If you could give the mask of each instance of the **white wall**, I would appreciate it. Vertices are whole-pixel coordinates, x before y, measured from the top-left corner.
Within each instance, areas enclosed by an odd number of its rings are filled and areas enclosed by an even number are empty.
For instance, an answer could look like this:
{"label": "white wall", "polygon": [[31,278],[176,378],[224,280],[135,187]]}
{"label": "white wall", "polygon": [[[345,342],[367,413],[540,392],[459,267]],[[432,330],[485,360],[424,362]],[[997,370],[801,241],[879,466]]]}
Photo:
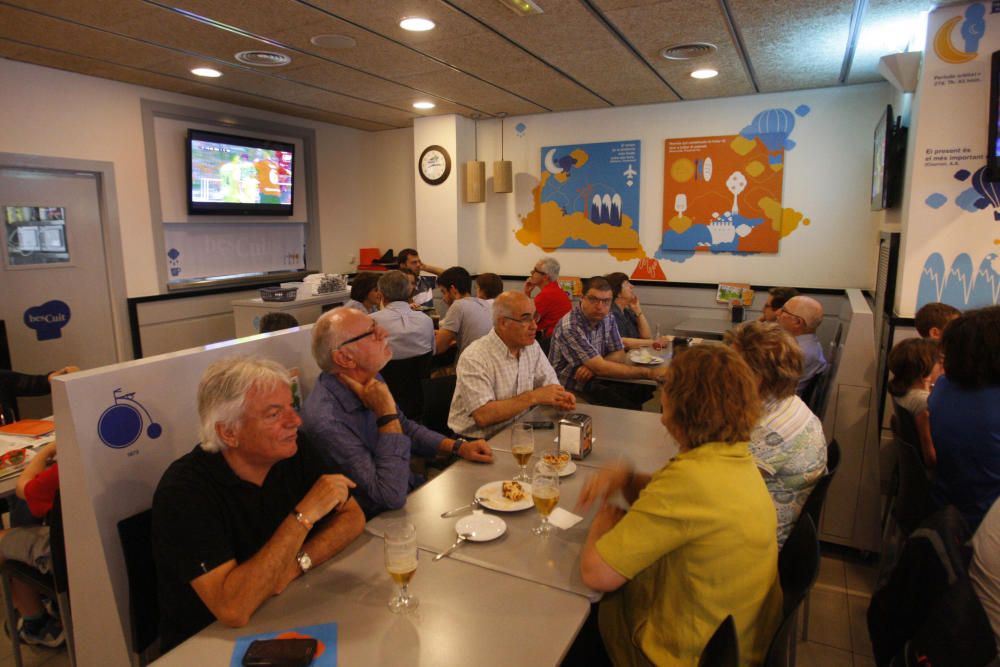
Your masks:
{"label": "white wall", "polygon": [[936,9],[929,17],[925,56],[913,106],[912,142],[908,160],[909,187],[904,205],[900,271],[895,305],[898,316],[911,317],[925,302],[942,301],[962,309],[1000,304],[1000,184],[960,177],[960,170],[973,174],[985,166],[988,139],[991,54],[1000,47],[1000,15],[990,12],[988,3],[979,2],[983,24],[972,31],[982,35],[973,51],[965,52],[965,16],[971,5],[951,5]]}
{"label": "white wall", "polygon": [[[804,103],[811,111],[797,119],[790,137],[797,145],[785,155],[783,206],[801,211],[809,221],[781,240],[779,253],[747,256],[700,254],[683,262],[658,260],[669,281],[701,282],[740,281],[766,285],[787,284],[810,287],[872,287],[874,283],[878,226],[885,215],[869,211],[873,130],[892,94],[889,84],[870,84],[788,93],[516,117],[504,120],[504,157],[514,163],[515,194],[492,194],[492,161],[500,157],[499,121],[479,122],[478,155],[487,165],[487,202],[475,206],[476,220],[448,230],[439,229],[442,218],[458,218],[458,210],[444,211],[439,207],[450,205],[443,188],[461,186],[460,177],[435,188],[425,184],[415,175],[418,237],[422,246],[432,245],[419,231],[427,226],[450,248],[453,236],[460,240],[462,263],[473,271],[492,271],[504,274],[525,274],[542,251],[539,247],[522,245],[513,235],[521,227],[520,219],[534,207],[531,190],[538,184],[541,146],[637,139],[642,140],[640,223],[640,239],[644,252],[651,257],[659,248],[662,231],[664,141],[668,138],[735,135],[762,110],[779,107],[794,110]],[[613,271],[632,272],[638,263],[635,259],[619,262],[604,250],[557,250],[564,274],[585,276]],[[433,139],[441,139],[440,117],[415,120],[414,145],[416,155]],[[423,247],[420,252],[427,263],[446,264],[445,260],[435,256],[434,247]],[[419,205],[424,198],[435,200],[435,207]],[[527,126],[521,136],[515,129],[520,122]],[[457,133],[448,128],[453,141]]]}
{"label": "white wall", "polygon": [[[378,156],[397,152],[391,147],[376,151],[376,134],[128,84],[0,59],[0,89],[4,90],[9,102],[0,106],[0,152],[107,161],[114,164],[128,297],[156,294],[162,291],[156,268],[140,107],[143,98],[200,108],[229,111],[236,114],[316,129],[322,267],[314,267],[330,272],[352,271],[349,259],[361,245],[373,245],[374,237],[369,223],[374,200],[394,214],[406,208],[406,190],[412,191],[412,177],[403,178],[398,164],[390,162],[390,197],[375,197],[369,185],[381,168]],[[403,145],[410,130],[400,131],[394,142]],[[412,222],[403,220],[408,229]]]}

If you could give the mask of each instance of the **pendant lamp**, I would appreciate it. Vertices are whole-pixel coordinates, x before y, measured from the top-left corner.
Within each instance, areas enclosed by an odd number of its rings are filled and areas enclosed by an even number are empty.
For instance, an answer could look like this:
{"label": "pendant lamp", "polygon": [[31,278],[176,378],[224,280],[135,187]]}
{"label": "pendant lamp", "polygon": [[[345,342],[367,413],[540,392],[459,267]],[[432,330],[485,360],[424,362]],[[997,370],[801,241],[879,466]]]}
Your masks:
{"label": "pendant lamp", "polygon": [[504,120],[507,115],[504,111],[497,113],[501,120],[500,146],[501,150],[501,160],[493,162],[493,189],[495,193],[511,193],[513,189],[512,162],[503,159],[504,139]]}
{"label": "pendant lamp", "polygon": [[475,160],[466,162],[464,166],[465,176],[465,203],[481,203],[485,201],[485,162],[478,161],[478,126],[479,114],[473,116],[475,123]]}

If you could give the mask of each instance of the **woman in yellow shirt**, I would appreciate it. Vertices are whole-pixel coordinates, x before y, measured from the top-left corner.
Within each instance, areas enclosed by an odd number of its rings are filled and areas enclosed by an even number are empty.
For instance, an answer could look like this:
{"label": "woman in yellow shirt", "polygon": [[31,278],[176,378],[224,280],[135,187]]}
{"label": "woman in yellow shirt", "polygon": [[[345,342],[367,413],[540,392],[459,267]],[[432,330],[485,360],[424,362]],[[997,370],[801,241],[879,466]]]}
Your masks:
{"label": "woman in yellow shirt", "polygon": [[[584,508],[596,500],[603,504],[591,527],[581,558],[582,579],[592,588],[610,593],[600,604],[599,625],[605,647],[615,665],[694,665],[712,634],[726,616],[732,614],[737,628],[742,665],[761,664],[781,618],[781,593],[777,569],[776,516],[768,492],[746,444],[761,410],[754,375],[736,352],[721,346],[698,346],[676,356],[666,375],[662,392],[663,424],[679,445],[680,454],[653,475],[636,474],[624,466],[604,470],[589,481],[580,498]],[[627,513],[605,502],[619,489],[632,505]]]}

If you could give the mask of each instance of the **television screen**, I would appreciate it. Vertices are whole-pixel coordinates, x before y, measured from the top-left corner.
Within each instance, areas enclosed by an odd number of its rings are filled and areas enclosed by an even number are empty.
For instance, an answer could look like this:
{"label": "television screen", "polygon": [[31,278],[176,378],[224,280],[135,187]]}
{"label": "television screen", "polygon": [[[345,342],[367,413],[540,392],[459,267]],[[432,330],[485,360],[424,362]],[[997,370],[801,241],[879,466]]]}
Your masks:
{"label": "television screen", "polygon": [[188,214],[293,215],[293,186],[294,144],[214,133],[190,129],[187,138],[188,172]]}
{"label": "television screen", "polygon": [[894,121],[892,107],[889,105],[879,121],[874,131],[872,180],[871,185],[871,210],[881,210],[887,208],[890,204],[888,200],[889,190],[889,182],[888,175],[891,168],[891,146]]}
{"label": "television screen", "polygon": [[998,132],[1000,121],[1000,85],[1000,50],[992,53],[991,66],[988,144],[986,153],[988,167],[986,171],[990,181],[1000,181],[1000,132]]}

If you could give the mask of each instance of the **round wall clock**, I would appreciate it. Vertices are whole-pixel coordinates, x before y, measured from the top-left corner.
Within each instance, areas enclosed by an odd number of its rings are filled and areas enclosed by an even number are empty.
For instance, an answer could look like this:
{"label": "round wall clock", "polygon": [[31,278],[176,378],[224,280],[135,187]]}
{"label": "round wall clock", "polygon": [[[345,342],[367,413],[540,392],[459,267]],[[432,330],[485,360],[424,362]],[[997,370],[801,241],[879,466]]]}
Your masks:
{"label": "round wall clock", "polygon": [[429,185],[438,185],[444,182],[450,174],[451,168],[451,159],[446,149],[438,145],[431,145],[424,149],[419,158],[418,163],[418,170],[422,179]]}

